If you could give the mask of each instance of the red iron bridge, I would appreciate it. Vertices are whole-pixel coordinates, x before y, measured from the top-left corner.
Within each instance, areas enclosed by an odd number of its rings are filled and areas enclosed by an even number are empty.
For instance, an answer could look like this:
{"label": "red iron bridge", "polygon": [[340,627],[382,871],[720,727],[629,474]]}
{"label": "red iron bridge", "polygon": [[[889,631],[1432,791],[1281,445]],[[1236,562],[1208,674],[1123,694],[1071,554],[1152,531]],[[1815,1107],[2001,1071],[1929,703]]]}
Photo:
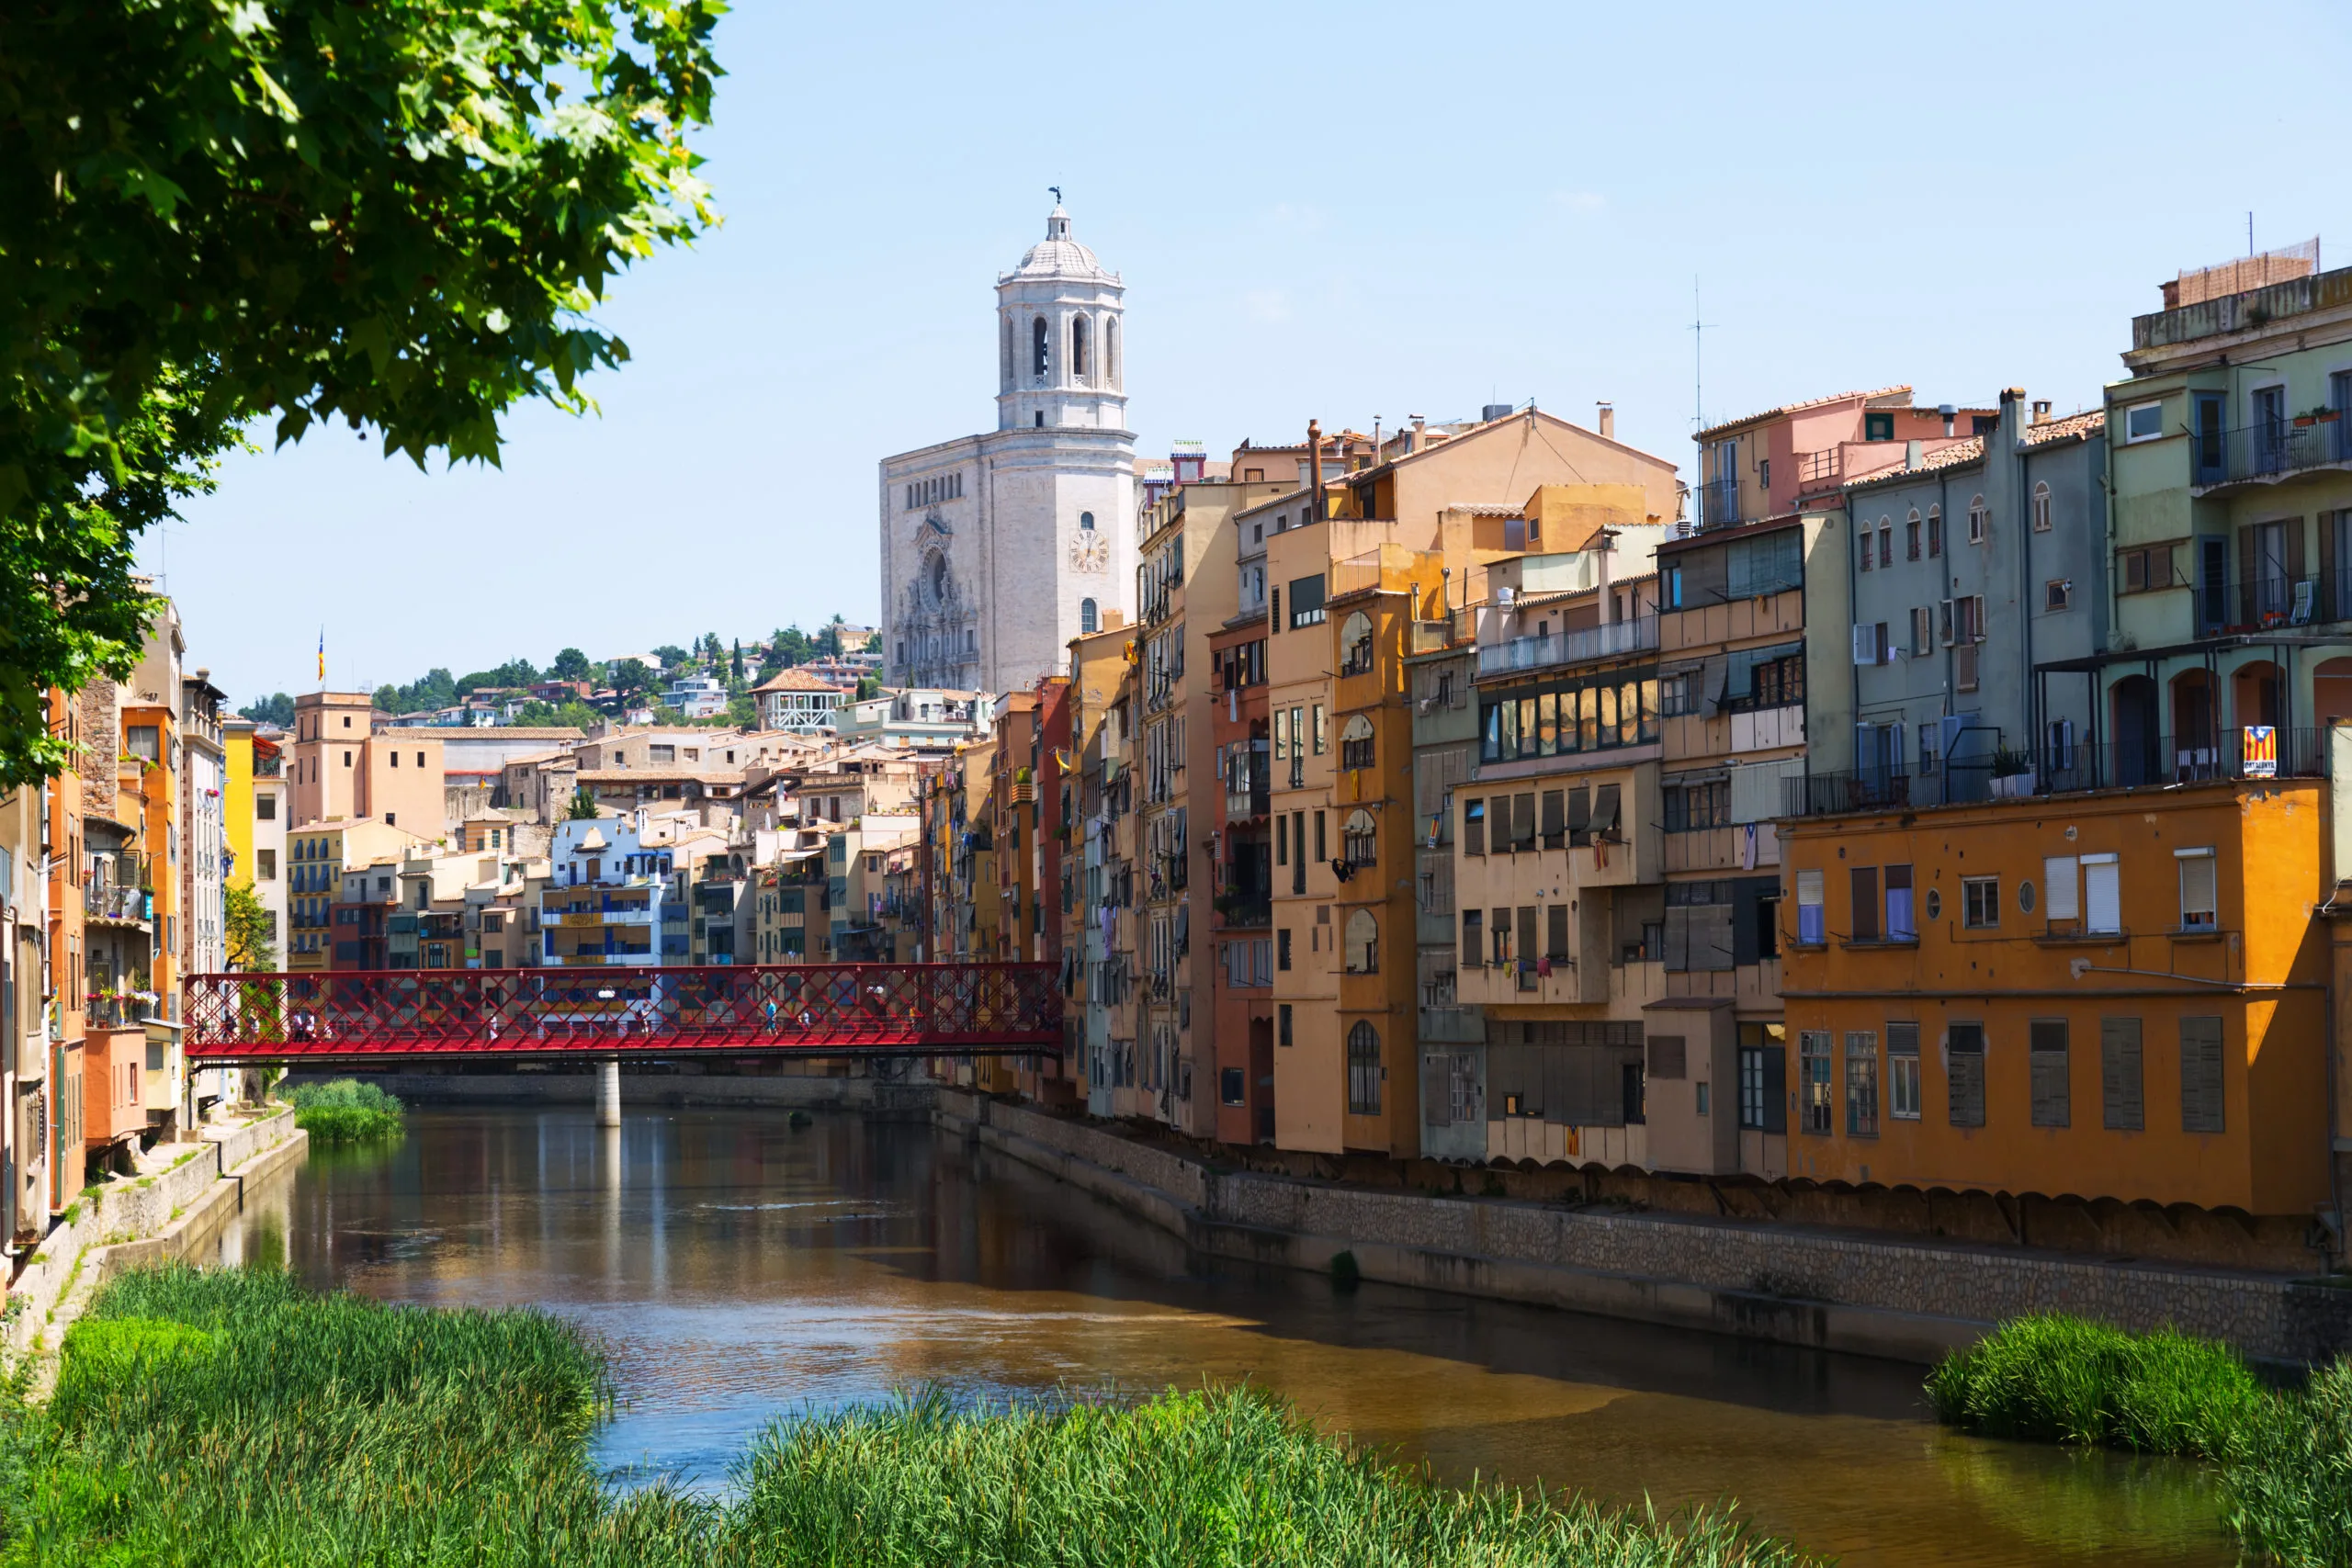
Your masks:
{"label": "red iron bridge", "polygon": [[1006,963],[685,967],[598,967],[205,975],[186,981],[183,1043],[191,1065],[229,1066],[672,1057],[702,1053],[733,1055],[978,1055],[1058,1052],[1063,1043],[1063,1009],[1056,964]]}

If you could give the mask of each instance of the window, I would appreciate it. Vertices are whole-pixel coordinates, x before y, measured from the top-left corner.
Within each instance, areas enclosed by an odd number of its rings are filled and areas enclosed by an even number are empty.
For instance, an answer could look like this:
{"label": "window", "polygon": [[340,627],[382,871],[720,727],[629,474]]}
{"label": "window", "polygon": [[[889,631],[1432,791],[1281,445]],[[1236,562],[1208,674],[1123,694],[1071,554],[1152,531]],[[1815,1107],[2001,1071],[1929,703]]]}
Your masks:
{"label": "window", "polygon": [[2037,482],[2032,492],[2031,503],[2032,527],[2037,532],[2050,532],[2052,528],[2052,494],[2048,482]]}
{"label": "window", "polygon": [[1072,318],[1070,325],[1070,373],[1074,379],[1083,380],[1090,375],[1089,324],[1083,314]]}
{"label": "window", "polygon": [[[1047,375],[1049,360],[1049,333],[1046,321],[1041,316],[1033,319],[1033,376],[1041,383]],[[1040,412],[1036,422],[1042,426],[1043,417]]]}
{"label": "window", "polygon": [[1276,966],[1279,971],[1289,972],[1292,967],[1292,932],[1288,928],[1279,929],[1276,934]]}
{"label": "window", "polygon": [[1804,1031],[1800,1033],[1799,1069],[1800,1130],[1807,1134],[1827,1135],[1833,1129],[1833,1091],[1831,1078],[1831,1034],[1826,1031]]}
{"label": "window", "polygon": [[272,849],[258,849],[256,852],[256,877],[261,880],[276,880],[277,874],[277,852]]}
{"label": "window", "polygon": [[1908,864],[1892,864],[1884,867],[1885,935],[1889,941],[1916,940],[1917,931],[1913,914],[1912,867]]}
{"label": "window", "polygon": [[1948,1120],[1951,1126],[1973,1128],[1985,1125],[1984,1086],[1984,1037],[1982,1022],[1951,1023],[1948,1032]]}
{"label": "window", "polygon": [[126,756],[151,762],[160,761],[160,727],[153,725],[133,725],[127,728],[124,734],[123,752]]}
{"label": "window", "polygon": [[1963,927],[1969,929],[1990,929],[1998,927],[2000,909],[1997,876],[1962,877],[1963,907]]}
{"label": "window", "polygon": [[1659,684],[1659,711],[1661,716],[1679,716],[1695,712],[1693,677],[1688,672],[1661,678]]}
{"label": "window", "polygon": [[1317,703],[1312,705],[1312,749],[1315,755],[1326,754],[1327,747],[1327,732],[1325,709],[1323,704]]}
{"label": "window", "polygon": [[2205,931],[2218,929],[2216,861],[2211,848],[2175,851],[2178,870],[2180,910],[2179,929],[2185,931]]}
{"label": "window", "polygon": [[2149,402],[2132,407],[2126,411],[2125,429],[2127,444],[2156,439],[2163,434],[2162,402]]}
{"label": "window", "polygon": [[1921,558],[1922,546],[1922,515],[1915,507],[1909,513],[1905,526],[1906,559],[1916,560]]}
{"label": "window", "polygon": [[2079,919],[2080,910],[2078,893],[2078,861],[2073,856],[2045,856],[2043,884],[2045,919],[2051,922]]}
{"label": "window", "polygon": [[1291,1046],[1295,1043],[1293,1012],[1293,1004],[1282,1003],[1277,1006],[1277,1043],[1283,1046]]}
{"label": "window", "polygon": [[390,766],[396,769],[400,766],[400,753],[395,750],[390,752]]}
{"label": "window", "polygon": [[1462,837],[1464,855],[1484,855],[1486,852],[1486,805],[1483,799],[1464,798]]}
{"label": "window", "polygon": [[1797,895],[1799,931],[1797,939],[1800,943],[1817,945],[1826,942],[1826,922],[1824,911],[1824,874],[1819,870],[1800,870],[1797,874]]}
{"label": "window", "polygon": [[1738,1081],[1738,1126],[1743,1130],[1780,1133],[1785,1131],[1785,1068],[1784,1025],[1744,1023],[1739,1025],[1736,1056]]}
{"label": "window", "polygon": [[2144,1123],[2144,1097],[2142,1021],[2137,1017],[2101,1019],[2101,1089],[2103,1127],[2110,1131],[2143,1131]]}
{"label": "window", "polygon": [[1288,586],[1291,611],[1288,625],[1294,629],[1324,623],[1325,579],[1317,574],[1292,581]]}
{"label": "window", "polygon": [[2120,868],[2117,855],[2112,852],[2080,856],[2084,886],[2083,920],[2086,932],[2099,934],[2120,934]]}
{"label": "window", "polygon": [[1347,1042],[1349,1107],[1350,1114],[1368,1115],[1380,1113],[1383,1070],[1381,1064],[1379,1036],[1368,1021],[1359,1021],[1349,1032]]}
{"label": "window", "polygon": [[1678,610],[1684,608],[1683,585],[1683,569],[1678,565],[1667,569],[1663,575],[1665,592],[1664,609]]}
{"label": "window", "polygon": [[1860,942],[1876,941],[1879,937],[1878,870],[1874,867],[1855,867],[1849,873],[1851,889],[1850,940]]}
{"label": "window", "polygon": [[1794,528],[1780,530],[1761,537],[1733,541],[1724,550],[1727,598],[1735,600],[1762,596],[1803,586],[1802,533]]}
{"label": "window", "polygon": [[1372,623],[1362,611],[1351,613],[1343,625],[1340,638],[1341,654],[1339,673],[1344,676],[1370,673],[1374,667],[1374,642]]}
{"label": "window", "polygon": [[2222,1020],[2218,1017],[2185,1017],[2179,1020],[2181,1120],[2183,1132],[2218,1134],[2224,1131],[2224,1068]]}
{"label": "window", "polygon": [[1878,543],[1877,555],[1879,567],[1884,568],[1892,565],[1892,529],[1886,519],[1882,518],[1877,536]]}
{"label": "window", "polygon": [[1358,714],[1351,716],[1342,729],[1340,759],[1341,768],[1349,770],[1371,770],[1374,765],[1375,741],[1374,727],[1367,716]]}
{"label": "window", "polygon": [[2072,580],[2052,580],[2045,583],[2045,612],[2063,612],[2071,608]]}
{"label": "window", "polygon": [[1238,1106],[1245,1103],[1245,1071],[1238,1067],[1227,1067],[1220,1070],[1220,1098],[1223,1104],[1229,1106]]}
{"label": "window", "polygon": [[1861,1031],[1846,1033],[1845,1077],[1846,1132],[1850,1136],[1875,1137],[1879,1131],[1878,1062],[1876,1036],[1872,1032]]}
{"label": "window", "polygon": [[1867,572],[1872,570],[1874,561],[1874,552],[1872,533],[1867,526],[1858,531],[1858,565],[1860,571]]}
{"label": "window", "polygon": [[1919,1063],[1919,1025],[1916,1022],[1890,1022],[1886,1029],[1887,1109],[1891,1119],[1917,1121],[1922,1113]]}
{"label": "window", "polygon": [[1356,808],[1351,812],[1342,826],[1342,852],[1347,864],[1352,867],[1368,867],[1376,863],[1377,830],[1374,818],[1366,810]]}
{"label": "window", "polygon": [[2029,1024],[2030,1105],[2030,1120],[2033,1126],[2061,1128],[2070,1126],[2069,1028],[2065,1019],[2031,1020]]}
{"label": "window", "polygon": [[1378,932],[1376,919],[1370,910],[1359,908],[1349,915],[1345,929],[1344,966],[1347,973],[1363,975],[1378,973]]}
{"label": "window", "polygon": [[1982,494],[1972,498],[1967,516],[1968,540],[1972,545],[1983,543],[1985,539],[1989,518],[1989,512]]}
{"label": "window", "polygon": [[1080,605],[1080,628],[1082,634],[1093,634],[1100,630],[1097,601],[1090,597],[1082,600]]}
{"label": "window", "polygon": [[1485,963],[1484,942],[1484,910],[1473,908],[1463,911],[1461,945],[1458,956],[1458,965],[1481,968]]}
{"label": "window", "polygon": [[1865,440],[1869,442],[1892,441],[1894,436],[1894,415],[1891,412],[1865,412]]}
{"label": "window", "polygon": [[1570,909],[1565,905],[1555,903],[1545,907],[1545,937],[1544,957],[1556,964],[1571,958],[1569,950]]}

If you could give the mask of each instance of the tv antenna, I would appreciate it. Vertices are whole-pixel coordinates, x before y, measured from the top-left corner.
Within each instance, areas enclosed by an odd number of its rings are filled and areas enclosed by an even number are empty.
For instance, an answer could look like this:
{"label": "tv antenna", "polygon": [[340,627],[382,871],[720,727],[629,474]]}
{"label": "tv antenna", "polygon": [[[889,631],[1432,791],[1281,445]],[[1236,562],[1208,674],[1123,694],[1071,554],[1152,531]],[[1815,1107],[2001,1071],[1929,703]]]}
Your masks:
{"label": "tv antenna", "polygon": [[1706,427],[1703,413],[1703,330],[1715,323],[1704,323],[1700,304],[1700,290],[1698,275],[1693,276],[1693,304],[1694,319],[1689,329],[1694,333],[1694,430],[1702,430]]}

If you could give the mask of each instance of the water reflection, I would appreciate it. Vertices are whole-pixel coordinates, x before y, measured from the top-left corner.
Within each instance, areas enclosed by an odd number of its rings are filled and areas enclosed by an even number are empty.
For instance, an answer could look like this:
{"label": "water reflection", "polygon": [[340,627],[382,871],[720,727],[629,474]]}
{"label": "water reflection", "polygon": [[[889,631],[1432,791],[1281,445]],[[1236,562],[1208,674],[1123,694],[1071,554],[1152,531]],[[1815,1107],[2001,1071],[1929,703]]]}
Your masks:
{"label": "water reflection", "polygon": [[973,1398],[1027,1397],[1060,1387],[1142,1389],[1250,1378],[1294,1398],[1321,1418],[1457,1478],[1502,1476],[1670,1506],[1734,1496],[1760,1525],[1852,1564],[2221,1563],[2233,1561],[2200,1472],[2181,1464],[1973,1441],[1928,1422],[1911,1367],[1372,1285],[1341,1296],[1318,1278],[1203,1261],[1169,1237],[1023,1167],[911,1126],[826,1116],[798,1131],[770,1111],[645,1113],[602,1130],[584,1111],[414,1112],[406,1139],[370,1160],[322,1159],[252,1194],[246,1219],[220,1238],[222,1258],[285,1253],[309,1280],[426,1304],[540,1303],[578,1319],[609,1347],[624,1406],[599,1441],[604,1461],[718,1483],[752,1433],[780,1411],[875,1399],[892,1388],[929,1382]]}

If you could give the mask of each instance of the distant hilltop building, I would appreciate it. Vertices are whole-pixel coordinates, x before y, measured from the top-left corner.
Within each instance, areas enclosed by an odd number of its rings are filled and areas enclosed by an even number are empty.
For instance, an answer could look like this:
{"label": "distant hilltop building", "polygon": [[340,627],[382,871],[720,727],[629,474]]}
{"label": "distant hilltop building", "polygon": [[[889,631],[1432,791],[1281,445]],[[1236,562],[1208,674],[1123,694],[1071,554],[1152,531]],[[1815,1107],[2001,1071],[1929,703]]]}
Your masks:
{"label": "distant hilltop building", "polygon": [[998,280],[999,427],[889,457],[880,464],[881,656],[886,682],[891,685],[995,693],[1027,684],[1065,666],[1068,640],[1127,610],[1133,575],[1134,446],[1125,415],[1123,282],[1071,235],[1070,219],[1057,204],[1048,218],[1046,236]]}

